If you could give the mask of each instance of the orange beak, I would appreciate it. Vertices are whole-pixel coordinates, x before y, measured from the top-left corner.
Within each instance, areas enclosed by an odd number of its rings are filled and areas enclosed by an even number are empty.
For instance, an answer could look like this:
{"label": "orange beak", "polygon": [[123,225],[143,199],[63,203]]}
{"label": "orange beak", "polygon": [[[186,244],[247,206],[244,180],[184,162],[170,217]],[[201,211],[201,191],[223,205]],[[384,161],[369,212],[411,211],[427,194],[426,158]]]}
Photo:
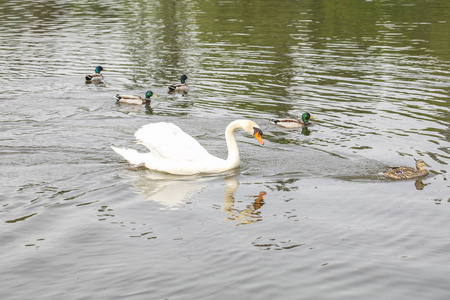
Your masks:
{"label": "orange beak", "polygon": [[254,134],[254,136],[258,141],[261,145],[264,145],[264,143],[261,136],[261,132],[260,131],[256,131]]}

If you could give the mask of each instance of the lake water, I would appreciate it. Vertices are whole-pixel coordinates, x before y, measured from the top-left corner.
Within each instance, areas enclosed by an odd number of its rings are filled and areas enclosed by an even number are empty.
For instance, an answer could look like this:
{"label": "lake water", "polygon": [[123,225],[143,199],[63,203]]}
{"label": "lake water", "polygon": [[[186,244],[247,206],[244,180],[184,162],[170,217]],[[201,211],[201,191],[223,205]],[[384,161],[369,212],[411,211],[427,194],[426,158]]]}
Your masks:
{"label": "lake water", "polygon": [[[0,1],[0,123],[1,186],[0,205],[0,295],[2,299],[422,299],[450,299],[450,219],[449,167],[450,159],[450,2],[446,0],[300,1],[239,0],[223,1],[26,1]],[[213,154],[225,158],[224,128],[234,119],[250,119],[261,125],[265,146],[243,132],[236,133],[241,155],[241,167],[226,174],[180,177],[133,168],[109,146],[144,148],[135,144],[134,132],[143,125],[159,121],[173,122],[194,137]],[[390,181],[379,174],[391,165],[414,165],[414,158],[426,160],[431,174],[421,180]],[[307,110],[318,119],[307,129],[284,129],[268,123],[270,118],[297,117]],[[150,107],[117,104],[113,96],[118,93],[144,94],[149,88],[157,95]],[[87,84],[83,78],[99,64],[106,68],[104,85]],[[167,85],[177,82],[181,74],[188,74],[189,94],[168,94]]]}

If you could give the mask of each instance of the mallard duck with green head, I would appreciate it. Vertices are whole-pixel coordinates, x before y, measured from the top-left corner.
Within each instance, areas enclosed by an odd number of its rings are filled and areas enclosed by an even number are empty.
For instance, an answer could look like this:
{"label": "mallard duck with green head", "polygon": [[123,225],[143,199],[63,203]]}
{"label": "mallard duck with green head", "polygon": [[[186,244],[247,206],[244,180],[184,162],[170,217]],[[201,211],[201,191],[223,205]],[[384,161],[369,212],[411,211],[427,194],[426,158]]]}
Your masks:
{"label": "mallard duck with green head", "polygon": [[307,112],[303,113],[300,120],[296,119],[272,119],[269,121],[273,124],[278,125],[282,127],[289,128],[295,128],[302,127],[310,125],[309,120],[313,120],[316,118],[309,113]]}
{"label": "mallard duck with green head", "polygon": [[393,179],[409,179],[421,177],[428,175],[429,172],[423,167],[431,167],[421,159],[417,160],[415,160],[416,164],[416,169],[406,166],[390,167],[390,168],[387,172],[383,173],[383,175]]}
{"label": "mallard duck with green head", "polygon": [[151,100],[150,98],[153,97],[158,97],[150,90],[148,90],[145,95],[145,98],[142,97],[138,95],[133,95],[117,94],[115,97],[116,101],[120,103],[134,104],[138,105],[145,104],[150,104]]}
{"label": "mallard duck with green head", "polygon": [[97,66],[95,69],[95,73],[93,74],[89,74],[85,76],[85,80],[88,82],[97,81],[103,81],[104,79],[102,73],[101,75],[101,71],[107,71],[101,66]]}
{"label": "mallard duck with green head", "polygon": [[189,78],[187,76],[183,74],[180,78],[180,83],[173,84],[168,87],[170,91],[175,91],[186,92],[189,90],[189,86],[186,84],[186,80]]}

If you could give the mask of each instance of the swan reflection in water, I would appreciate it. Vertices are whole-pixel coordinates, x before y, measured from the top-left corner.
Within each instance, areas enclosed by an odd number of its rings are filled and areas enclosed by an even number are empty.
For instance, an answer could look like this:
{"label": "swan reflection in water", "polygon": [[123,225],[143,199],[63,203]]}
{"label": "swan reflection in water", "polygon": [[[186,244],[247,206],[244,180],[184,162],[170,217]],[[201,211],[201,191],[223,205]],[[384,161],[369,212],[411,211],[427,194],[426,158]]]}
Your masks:
{"label": "swan reflection in water", "polygon": [[235,205],[235,200],[234,193],[239,186],[239,182],[234,178],[225,178],[226,184],[225,192],[223,200],[224,204],[222,210],[229,215],[225,220],[230,221],[237,221],[237,225],[243,225],[252,223],[257,222],[262,220],[259,209],[264,205],[264,201],[263,197],[267,194],[263,191],[256,196],[254,196],[255,200],[251,204],[247,205],[244,209],[238,209]]}
{"label": "swan reflection in water", "polygon": [[203,178],[195,176],[180,176],[156,172],[149,170],[141,170],[138,172],[145,172],[140,174],[138,178],[132,181],[133,186],[143,195],[144,195],[146,200],[150,200],[158,203],[162,205],[164,209],[176,209],[181,205],[185,204],[188,199],[197,194],[198,194],[208,186],[208,181],[211,181],[216,178],[208,177]]}
{"label": "swan reflection in water", "polygon": [[[146,170],[144,174],[135,179],[132,183],[137,190],[148,200],[154,201],[162,205],[164,209],[176,209],[180,206],[185,204],[193,197],[214,184],[218,177],[216,176],[204,177],[190,176],[187,178],[174,175],[160,173]],[[227,221],[237,221],[237,225],[242,225],[260,221],[262,220],[259,210],[264,204],[264,197],[267,192],[261,192],[257,195],[253,197],[253,201],[244,208],[240,209],[235,206],[235,199],[234,194],[239,185],[238,180],[233,177],[224,177],[226,184],[223,199],[223,204],[222,211],[229,215],[224,219]]]}

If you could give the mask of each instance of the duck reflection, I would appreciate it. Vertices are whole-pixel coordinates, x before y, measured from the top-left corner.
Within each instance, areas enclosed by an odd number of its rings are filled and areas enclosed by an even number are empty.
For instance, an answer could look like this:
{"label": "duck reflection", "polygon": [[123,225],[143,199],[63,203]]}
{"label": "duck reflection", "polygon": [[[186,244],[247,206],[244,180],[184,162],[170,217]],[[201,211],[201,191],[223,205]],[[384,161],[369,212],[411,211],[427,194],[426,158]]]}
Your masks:
{"label": "duck reflection", "polygon": [[184,90],[170,90],[169,89],[168,94],[173,94],[180,95],[182,97],[186,97],[188,94],[188,92]]}
{"label": "duck reflection", "polygon": [[149,115],[153,114],[153,110],[150,105],[150,103],[145,103],[145,108],[146,114],[151,114]]}
{"label": "duck reflection", "polygon": [[415,186],[417,190],[423,190],[425,186],[431,184],[429,183],[423,183],[423,181],[421,180],[416,180],[415,182]]}
{"label": "duck reflection", "polygon": [[311,134],[311,130],[310,132],[309,127],[302,127],[301,130],[301,134],[307,136],[309,136]]}
{"label": "duck reflection", "polygon": [[238,209],[235,205],[235,200],[234,193],[239,186],[239,182],[234,178],[225,178],[226,184],[225,192],[223,201],[224,205],[222,210],[229,215],[225,220],[230,221],[237,221],[237,225],[243,225],[252,223],[257,222],[263,220],[258,210],[264,205],[264,201],[263,197],[267,194],[263,191],[256,196],[254,196],[255,200],[251,204],[247,205],[244,209]]}
{"label": "duck reflection", "polygon": [[[134,187],[139,190],[142,195],[144,195],[146,200],[154,201],[162,205],[166,209],[176,209],[180,206],[186,204],[189,199],[198,194],[210,186],[218,177],[189,177],[189,178],[149,171],[146,171],[144,175],[133,181]],[[238,225],[242,225],[257,222],[262,220],[259,209],[264,205],[264,197],[267,192],[261,192],[257,195],[253,196],[254,200],[244,208],[240,209],[235,206],[235,199],[234,194],[239,185],[238,180],[233,177],[224,178],[226,184],[223,199],[223,204],[222,211],[227,214],[226,221],[236,221]]]}

